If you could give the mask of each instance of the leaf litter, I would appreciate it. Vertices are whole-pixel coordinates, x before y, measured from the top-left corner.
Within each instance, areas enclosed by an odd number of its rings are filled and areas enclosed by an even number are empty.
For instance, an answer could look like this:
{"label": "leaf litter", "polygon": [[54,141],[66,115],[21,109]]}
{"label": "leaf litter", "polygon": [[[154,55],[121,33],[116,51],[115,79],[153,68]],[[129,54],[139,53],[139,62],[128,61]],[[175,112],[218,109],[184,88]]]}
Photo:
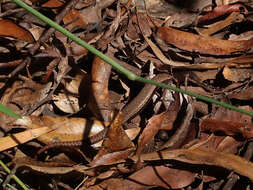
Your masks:
{"label": "leaf litter", "polygon": [[[1,3],[0,38],[0,81],[1,103],[24,117],[17,119],[0,113],[1,126],[0,141],[1,158],[30,189],[189,189],[195,190],[208,189],[251,189],[253,179],[252,148],[253,126],[251,117],[170,91],[130,81],[101,60],[53,29],[48,28],[44,23],[7,0]],[[123,0],[77,0],[63,1],[53,0],[45,1],[34,0],[26,2],[79,37],[100,50],[124,67],[139,76],[148,78],[223,101],[248,110],[252,112],[252,54],[253,40],[252,35],[253,21],[252,16],[253,4],[249,1],[205,1]],[[0,177],[5,180],[3,186],[8,183],[17,186],[2,169]]]}

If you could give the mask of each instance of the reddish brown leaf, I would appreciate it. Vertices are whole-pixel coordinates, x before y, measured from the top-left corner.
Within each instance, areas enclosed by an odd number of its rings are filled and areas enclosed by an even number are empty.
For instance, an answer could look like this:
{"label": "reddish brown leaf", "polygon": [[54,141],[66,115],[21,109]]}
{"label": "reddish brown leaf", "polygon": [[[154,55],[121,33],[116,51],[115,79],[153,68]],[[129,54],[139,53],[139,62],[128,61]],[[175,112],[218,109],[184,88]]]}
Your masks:
{"label": "reddish brown leaf", "polygon": [[[246,160],[238,156],[230,154],[219,152],[205,151],[196,149],[192,150],[184,149],[175,149],[177,150],[164,151],[146,154],[142,154],[141,159],[144,161],[159,160],[163,159],[164,160],[168,159],[171,160],[171,159],[185,162],[195,164],[204,164],[211,165],[220,166],[229,170],[231,170],[249,178],[249,179],[253,181],[253,163]],[[137,157],[133,157],[134,161],[135,160],[139,159]]]}
{"label": "reddish brown leaf", "polygon": [[217,23],[206,29],[198,29],[198,31],[201,35],[208,36],[209,36],[223,29],[224,28],[225,28],[234,23],[243,21],[244,20],[244,16],[238,12],[234,12],[228,16],[225,20],[221,20],[223,21]]}
{"label": "reddish brown leaf", "polygon": [[201,123],[201,130],[208,130],[213,132],[217,131],[221,131],[228,135],[234,136],[242,134],[241,135],[245,138],[252,138],[253,136],[253,125],[251,124],[243,123],[239,122],[227,121],[215,120],[217,119],[205,118]]}
{"label": "reddish brown leaf", "polygon": [[252,49],[253,43],[253,39],[241,41],[235,41],[223,40],[209,37],[205,37],[187,32],[182,31],[178,30],[168,27],[160,27],[158,30],[157,34],[158,42],[160,43],[164,43],[173,45],[183,50],[189,51],[192,52],[197,52],[202,54],[221,55],[240,54],[249,50]]}
{"label": "reddish brown leaf", "polygon": [[227,5],[221,5],[217,7],[216,7],[210,12],[204,15],[199,18],[199,22],[202,22],[214,19],[223,15],[228,14],[234,12],[240,12],[246,14],[248,13],[248,11],[246,7],[242,4],[237,3],[239,4]]}
{"label": "reddish brown leaf", "polygon": [[181,146],[188,135],[188,131],[190,130],[190,126],[194,111],[191,104],[188,104],[187,110],[185,115],[180,126],[177,126],[177,128],[174,134],[173,135],[161,148],[162,149],[168,148],[169,149],[175,149],[181,147]]}
{"label": "reddish brown leaf", "polygon": [[123,117],[121,112],[119,112],[115,119],[113,121],[109,128],[105,139],[103,143],[102,147],[99,151],[99,152],[94,159],[91,164],[91,166],[96,166],[101,165],[112,164],[116,162],[120,159],[124,159],[128,157],[133,151],[134,149],[134,145],[130,139],[127,135],[122,127],[122,123]]}
{"label": "reddish brown leaf", "polygon": [[43,4],[43,7],[56,8],[57,8],[63,5],[63,3],[61,1],[57,0],[50,0]]}
{"label": "reddish brown leaf", "polygon": [[164,112],[160,114],[156,115],[149,119],[147,126],[146,126],[138,140],[138,148],[136,152],[136,155],[140,156],[144,148],[149,149],[149,143],[153,144],[152,143],[154,137],[160,129],[166,130],[170,130],[173,128],[173,124],[177,117],[178,112],[180,109],[180,98],[178,93],[177,92],[174,96],[175,100],[171,103],[167,111]]}
{"label": "reddish brown leaf", "polygon": [[129,190],[130,189],[136,190],[139,189],[148,189],[153,186],[157,186],[165,188],[169,188],[178,189],[183,188],[193,182],[196,174],[187,171],[175,169],[163,166],[148,166],[131,175],[128,179],[124,180],[124,186],[127,186]]}
{"label": "reddish brown leaf", "polygon": [[83,27],[87,25],[87,24],[83,18],[82,17],[77,10],[73,9],[69,11],[66,15],[63,20],[65,24],[69,24],[67,25],[67,29],[71,30],[75,28],[76,27]]}
{"label": "reddish brown leaf", "polygon": [[150,140],[151,141],[160,128],[161,125],[164,117],[166,116],[166,113],[164,111],[163,113],[156,115],[155,115],[150,119],[149,120],[147,125],[139,138],[138,143],[138,148],[136,152],[136,156],[137,155],[140,157],[141,154],[143,149],[145,148],[145,144],[146,146]]}
{"label": "reddish brown leaf", "polygon": [[27,30],[21,27],[9,20],[3,19],[4,20],[0,20],[0,36],[4,36],[16,38],[20,40],[27,41],[25,42],[33,43],[34,41],[34,39],[31,33]]}
{"label": "reddish brown leaf", "polygon": [[232,93],[233,94],[229,94],[228,97],[232,99],[233,98],[241,100],[248,100],[253,99],[253,87],[251,86],[241,91]]}

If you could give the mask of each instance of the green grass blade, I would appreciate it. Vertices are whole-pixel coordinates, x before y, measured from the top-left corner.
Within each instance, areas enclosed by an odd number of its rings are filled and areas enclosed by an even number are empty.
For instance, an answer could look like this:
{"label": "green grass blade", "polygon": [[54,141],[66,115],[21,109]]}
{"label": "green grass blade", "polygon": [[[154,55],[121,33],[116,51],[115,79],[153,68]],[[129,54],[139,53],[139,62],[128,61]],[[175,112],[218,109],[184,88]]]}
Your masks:
{"label": "green grass blade", "polygon": [[12,110],[5,106],[1,104],[0,105],[0,111],[4,113],[9,115],[10,116],[17,118],[21,118],[22,117],[18,114],[12,111]]}

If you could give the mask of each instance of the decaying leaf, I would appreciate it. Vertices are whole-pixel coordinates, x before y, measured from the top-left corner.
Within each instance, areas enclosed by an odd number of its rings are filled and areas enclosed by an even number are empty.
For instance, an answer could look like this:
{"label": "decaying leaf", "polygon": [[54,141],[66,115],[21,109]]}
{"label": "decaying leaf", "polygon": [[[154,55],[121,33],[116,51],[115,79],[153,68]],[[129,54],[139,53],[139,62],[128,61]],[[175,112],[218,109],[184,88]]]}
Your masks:
{"label": "decaying leaf", "polygon": [[181,147],[181,146],[186,138],[187,138],[188,134],[188,133],[190,130],[191,125],[191,121],[193,117],[194,110],[191,104],[188,104],[188,105],[185,116],[184,117],[179,127],[178,125],[176,130],[174,134],[173,135],[160,149],[164,149],[166,148],[171,149],[175,149]]}
{"label": "decaying leaf", "polygon": [[237,122],[229,121],[224,121],[207,118],[208,119],[204,119],[201,124],[201,129],[204,130],[208,130],[213,132],[217,131],[221,131],[228,135],[236,136],[241,134],[244,138],[252,138],[253,136],[253,125],[251,124]]}
{"label": "decaying leaf", "polygon": [[247,69],[238,69],[236,70],[232,68],[224,67],[223,72],[222,72],[225,79],[235,82],[240,82],[245,81],[245,80],[250,78],[251,77],[253,73],[251,73],[251,71]]}
{"label": "decaying leaf", "polygon": [[241,91],[232,93],[227,96],[232,99],[233,98],[241,100],[249,100],[253,98],[253,87],[250,87]]}
{"label": "decaying leaf", "polygon": [[4,20],[0,20],[0,36],[6,36],[16,38],[20,40],[27,41],[25,42],[33,43],[34,41],[34,39],[31,33],[27,30],[21,27],[9,20],[3,19]]}
{"label": "decaying leaf", "polygon": [[238,4],[228,5],[221,5],[216,7],[210,12],[200,17],[198,21],[201,22],[208,21],[214,19],[223,15],[228,14],[234,12],[240,12],[246,14],[248,13],[248,11],[246,7],[242,4],[236,3]]}
{"label": "decaying leaf", "polygon": [[[0,86],[1,102],[21,115],[21,119],[12,118],[0,113],[0,148],[2,161],[18,176],[22,176],[22,181],[32,189],[78,189],[82,190],[147,189],[250,189],[253,183],[253,168],[252,159],[252,118],[213,104],[162,89],[150,84],[142,84],[131,80],[73,41],[7,0],[1,2],[0,23]],[[158,0],[91,0],[73,1],[51,0],[46,1],[32,0],[33,6],[72,33],[107,55],[122,66],[139,77],[143,77],[213,98],[252,112],[252,63],[253,57],[252,12],[253,4],[246,0],[239,3],[234,0],[196,0],[192,1]],[[7,173],[1,170],[1,177],[6,181],[3,186],[8,183],[17,187],[14,180],[8,181]],[[111,114],[112,110],[121,110],[117,116]]]}
{"label": "decaying leaf", "polygon": [[149,120],[149,122],[142,133],[139,139],[138,140],[138,148],[136,154],[140,156],[142,152],[143,149],[147,149],[150,147],[146,147],[144,146],[149,146],[149,142],[153,140],[154,136],[156,135],[158,131],[161,127],[162,121],[165,116],[166,116],[165,112],[162,113],[154,116]]}
{"label": "decaying leaf", "polygon": [[[140,157],[144,161],[159,160],[161,159],[166,160],[176,160],[188,163],[195,164],[204,164],[218,166],[234,171],[241,175],[248,177],[249,179],[253,181],[253,164],[250,162],[238,156],[230,154],[220,152],[216,152],[206,151],[195,149],[196,150],[180,149],[175,149],[177,150],[163,151],[154,153],[144,154]],[[135,161],[138,158],[134,157]]]}
{"label": "decaying leaf", "polygon": [[201,35],[208,36],[209,36],[215,33],[232,24],[236,22],[241,22],[244,18],[242,14],[239,13],[241,12],[233,12],[233,13],[229,15],[226,19],[220,22],[213,25],[206,29],[198,29],[198,31]]}
{"label": "decaying leaf", "polygon": [[134,145],[131,140],[127,135],[122,127],[122,125],[123,117],[121,112],[120,111],[108,129],[106,137],[102,145],[102,147],[94,159],[91,164],[91,166],[95,166],[111,164],[120,159],[126,159],[134,150]]}
{"label": "decaying leaf", "polygon": [[48,133],[53,130],[54,129],[52,129],[48,127],[40,127],[38,128],[33,129],[29,130],[26,130],[26,131],[11,135],[11,136],[4,137],[0,138],[0,151],[4,151],[5,150],[16,146],[39,137],[40,136],[45,134]]}
{"label": "decaying leaf", "polygon": [[158,187],[177,189],[183,188],[187,186],[193,182],[195,178],[196,174],[187,171],[175,169],[164,166],[148,166],[136,172],[130,176],[125,180],[124,181],[124,186],[127,186],[129,190],[130,189],[148,189],[152,187],[153,186],[160,186]]}
{"label": "decaying leaf", "polygon": [[193,52],[197,52],[201,54],[220,55],[241,54],[248,51],[252,49],[253,43],[253,39],[241,41],[233,41],[217,39],[209,37],[205,37],[194,34],[191,33],[178,30],[168,27],[161,27],[158,29],[157,36],[157,41],[160,43],[164,44],[164,43],[172,45],[177,47],[180,49],[187,51]]}
{"label": "decaying leaf", "polygon": [[[14,82],[12,86],[6,90],[4,96],[1,97],[1,103],[8,106],[9,107],[18,113],[22,114],[28,112],[34,105],[38,103],[47,96],[49,92],[52,85],[51,81],[50,83],[44,85],[42,84],[36,83],[28,79],[26,77],[24,81],[18,81]],[[41,109],[38,113],[39,115],[40,113]]]}
{"label": "decaying leaf", "polygon": [[[12,86],[6,89],[4,94],[1,98],[1,102],[4,106],[5,105],[17,113],[22,115],[26,113],[35,106],[48,95],[49,92],[52,85],[51,81],[49,83],[44,85],[42,84],[36,83],[28,79],[23,80],[25,81],[20,81],[18,80],[14,82]],[[15,120],[15,118],[13,118],[5,114],[0,114],[0,118],[2,125],[3,130],[8,131],[12,128],[11,127],[5,124]],[[41,114],[43,107],[42,105],[40,108],[36,110],[36,111],[32,114],[37,115]]]}
{"label": "decaying leaf", "polygon": [[74,96],[61,93],[57,95],[56,95],[53,97],[54,103],[59,109],[67,113],[75,113],[80,110],[78,98]]}

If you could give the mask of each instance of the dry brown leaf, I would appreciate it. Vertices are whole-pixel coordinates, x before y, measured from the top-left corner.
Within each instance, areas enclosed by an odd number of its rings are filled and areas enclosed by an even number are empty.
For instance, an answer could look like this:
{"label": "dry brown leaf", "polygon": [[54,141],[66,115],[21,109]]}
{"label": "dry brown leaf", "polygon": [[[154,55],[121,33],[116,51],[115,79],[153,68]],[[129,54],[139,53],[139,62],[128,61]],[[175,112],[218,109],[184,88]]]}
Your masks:
{"label": "dry brown leaf", "polygon": [[135,146],[134,145],[131,140],[127,135],[124,130],[122,126],[123,117],[121,112],[119,112],[116,117],[113,121],[109,128],[105,139],[102,145],[102,147],[90,165],[94,167],[100,165],[106,165],[111,164],[120,159],[124,159],[128,157],[133,151]]}
{"label": "dry brown leaf", "polygon": [[230,15],[224,20],[223,20],[220,22],[216,23],[208,28],[206,29],[199,29],[197,30],[199,34],[203,35],[204,36],[209,36],[213,34],[230,25],[236,22],[240,22],[244,20],[244,16],[238,12],[234,12]]}
{"label": "dry brown leaf", "polygon": [[153,186],[156,186],[166,188],[178,189],[183,188],[187,186],[192,183],[195,179],[196,174],[193,173],[188,171],[170,168],[165,166],[148,166],[136,172],[128,177],[128,179],[124,180],[124,186],[127,186],[128,188],[133,190],[148,189]]}
{"label": "dry brown leaf", "polygon": [[104,181],[99,184],[94,186],[90,186],[89,188],[85,187],[80,189],[81,190],[105,190],[103,189],[112,190],[118,189],[125,190],[129,190],[129,188],[128,187],[124,185],[123,180],[124,179],[115,178],[111,178],[109,179]]}
{"label": "dry brown leaf", "polygon": [[215,7],[212,11],[207,13],[207,14],[200,16],[199,20],[197,21],[202,22],[208,21],[219,17],[227,14],[234,12],[238,12],[246,14],[248,14],[248,10],[247,9],[243,4],[237,3],[238,4],[226,5],[222,5]]}
{"label": "dry brown leaf", "polygon": [[171,60],[167,59],[159,48],[150,40],[145,36],[144,37],[145,39],[147,43],[148,43],[152,50],[155,54],[163,63],[173,66],[177,67],[184,66],[191,66],[188,63],[178,62]]}
{"label": "dry brown leaf", "polygon": [[47,1],[47,2],[43,4],[43,7],[57,8],[63,5],[63,3],[61,1],[57,0],[51,0]]}
{"label": "dry brown leaf", "polygon": [[66,113],[75,113],[79,111],[80,110],[79,103],[79,99],[76,97],[72,95],[68,95],[63,93],[59,93],[59,94],[53,96],[53,100],[55,105],[62,111]]}
{"label": "dry brown leaf", "polygon": [[[14,111],[15,111],[20,114],[21,114],[30,110],[34,105],[38,103],[45,98],[50,90],[52,83],[50,82],[46,84],[42,84],[36,83],[33,81],[29,79],[25,78],[25,80],[23,81],[15,81],[11,87],[6,90],[4,95],[1,98],[1,103],[9,107]],[[38,114],[42,113],[38,111]]]}
{"label": "dry brown leaf", "polygon": [[82,81],[85,77],[87,74],[86,75],[83,71],[79,71],[81,72],[79,73],[69,82],[65,81],[65,86],[66,90],[74,94],[78,94],[79,92],[79,88]]}
{"label": "dry brown leaf", "polygon": [[149,119],[147,126],[146,126],[138,140],[138,148],[136,152],[136,156],[137,155],[140,157],[143,150],[144,149],[149,147],[145,147],[146,145],[148,146],[150,141],[152,141],[154,136],[156,135],[158,131],[161,127],[162,122],[164,117],[166,116],[166,112],[163,112],[163,113],[156,115]]}
{"label": "dry brown leaf", "polygon": [[77,10],[73,9],[69,11],[63,19],[64,23],[67,24],[66,28],[71,31],[71,30],[75,28],[82,27],[86,26],[87,24],[83,18],[79,13]]}
{"label": "dry brown leaf", "polygon": [[[44,85],[37,83],[33,82],[32,80],[26,79],[24,80],[26,81],[15,81],[12,86],[6,89],[5,92],[1,98],[1,103],[11,109],[17,113],[22,115],[23,114],[27,112],[47,96],[52,84],[50,81],[49,83]],[[2,129],[6,130],[4,131],[8,131],[12,128],[8,125],[5,125],[8,123],[16,120],[16,118],[11,117],[5,114],[0,114],[0,120],[2,124]],[[41,114],[43,106],[42,106],[34,112],[32,114],[37,115]]]}
{"label": "dry brown leaf", "polygon": [[150,18],[145,15],[141,14],[137,14],[137,21],[142,34],[144,35],[142,36],[149,37],[152,33],[152,31],[150,25],[149,27]]}
{"label": "dry brown leaf", "polygon": [[[243,131],[247,125],[251,127],[251,117],[247,115],[241,114],[237,112],[220,107],[216,112],[213,117],[209,119],[214,121],[213,126],[211,123],[207,124],[207,126],[211,127],[213,132],[218,131],[223,133],[224,134],[230,134],[234,136],[243,136],[243,134],[246,136],[251,136],[251,131]],[[244,141],[240,141],[234,137],[217,135],[212,134],[210,135],[207,134],[202,132],[200,135],[199,142],[191,147],[191,149],[193,149],[197,147],[202,150],[213,151],[223,152],[235,154],[238,153],[239,148],[245,143]],[[248,106],[240,107],[249,111],[253,111],[252,110],[253,109]],[[239,127],[242,126],[241,128]]]}
{"label": "dry brown leaf", "polygon": [[[241,122],[246,124],[250,124],[252,123],[251,118],[252,120],[251,116],[244,114],[238,112],[233,110],[229,110],[225,108],[221,107],[219,107],[219,108],[215,113],[213,118],[216,119],[220,120],[227,121]],[[252,112],[253,110],[251,106],[239,106],[238,108],[244,109],[249,111]]]}
{"label": "dry brown leaf", "polygon": [[234,93],[228,95],[228,98],[232,99],[233,98],[241,100],[248,100],[253,99],[253,87],[249,87],[245,89],[238,92],[234,92]]}
{"label": "dry brown leaf", "polygon": [[[175,149],[177,150],[164,151],[146,154],[142,154],[141,158],[143,161],[160,160],[160,159],[167,160],[176,160],[188,163],[195,164],[202,164],[218,166],[231,170],[239,174],[248,177],[252,182],[253,180],[253,163],[246,160],[238,156],[230,154],[219,152],[206,151],[202,150],[194,149],[196,150],[180,149]],[[137,160],[137,156],[132,159]]]}
{"label": "dry brown leaf", "polygon": [[[79,175],[83,174],[81,173],[86,173],[83,171],[89,168],[83,165],[76,165],[75,162],[71,161],[66,155],[62,154],[59,155],[57,159],[52,159],[52,161],[48,162],[46,162],[38,161],[32,158],[28,157],[23,153],[19,150],[18,149],[12,162],[16,164],[17,168],[25,166],[26,167],[34,171],[46,175],[44,174],[64,175],[71,173],[76,173]],[[87,172],[88,173],[86,174],[91,174],[93,172]]]}
{"label": "dry brown leaf", "polygon": [[[174,134],[173,135],[160,149],[166,149],[164,148],[175,149],[181,147],[181,146],[187,137],[190,130],[191,124],[192,117],[193,119],[194,110],[191,104],[189,103],[187,107],[186,113],[183,118],[181,123],[180,126],[177,126],[177,129],[176,129]],[[175,118],[176,120],[176,117]]]}
{"label": "dry brown leaf", "polygon": [[0,20],[0,36],[4,36],[16,38],[20,40],[27,41],[25,42],[33,43],[34,41],[34,39],[31,33],[27,30],[9,20],[3,19],[4,20]]}
{"label": "dry brown leaf", "polygon": [[[181,28],[186,27],[192,25],[195,21],[196,23],[196,20],[198,16],[198,14],[182,10],[178,13],[173,14],[172,16],[167,19],[169,20],[166,20],[165,26],[168,26],[177,28]],[[204,1],[202,2],[206,2],[208,1]]]}
{"label": "dry brown leaf", "polygon": [[0,151],[3,151],[7,149],[11,148],[29,141],[39,137],[40,136],[48,133],[54,129],[47,127],[41,127],[39,128],[27,130],[26,131],[14,134],[13,134],[10,136],[0,138]]}
{"label": "dry brown leaf", "polygon": [[241,82],[246,80],[247,79],[251,78],[251,77],[253,74],[253,72],[251,70],[247,69],[241,69],[237,68],[237,69],[225,67],[224,68],[222,73],[225,79],[235,82]]}
{"label": "dry brown leaf", "polygon": [[157,35],[157,39],[158,43],[164,44],[169,44],[175,46],[180,49],[192,52],[197,52],[202,54],[219,55],[229,55],[234,54],[234,55],[243,53],[248,51],[252,49],[253,43],[253,39],[241,41],[232,41],[217,39],[209,37],[205,37],[187,32],[182,31],[168,27],[160,27],[158,30]]}
{"label": "dry brown leaf", "polygon": [[252,138],[253,136],[253,126],[252,124],[242,123],[241,122],[225,121],[217,120],[209,118],[205,118],[201,123],[201,130],[206,131],[206,130],[214,132],[221,131],[228,135],[234,136],[241,135],[245,138]]}

